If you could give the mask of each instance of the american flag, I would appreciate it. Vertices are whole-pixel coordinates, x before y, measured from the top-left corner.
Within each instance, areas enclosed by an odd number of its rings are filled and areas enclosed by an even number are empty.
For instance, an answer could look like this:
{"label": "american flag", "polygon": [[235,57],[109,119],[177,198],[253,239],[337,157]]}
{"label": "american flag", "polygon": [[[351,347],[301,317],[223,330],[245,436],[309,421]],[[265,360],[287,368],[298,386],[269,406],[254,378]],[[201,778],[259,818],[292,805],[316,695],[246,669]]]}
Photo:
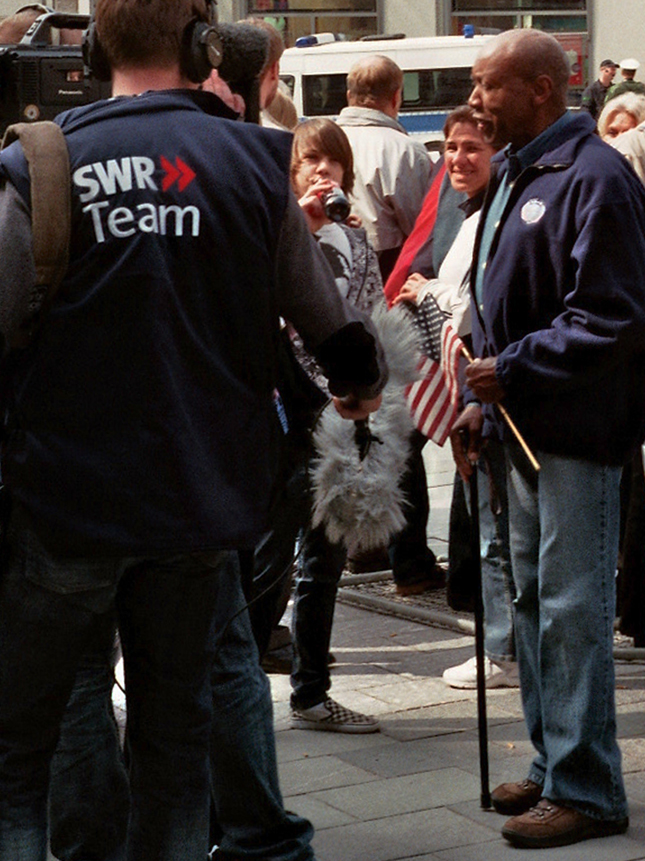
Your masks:
{"label": "american flag", "polygon": [[423,358],[419,365],[420,379],[407,388],[407,399],[415,425],[421,433],[441,446],[445,443],[457,414],[459,387],[459,359],[463,345],[452,326],[450,317],[441,310],[433,296],[427,295],[423,300],[414,318],[419,333]]}

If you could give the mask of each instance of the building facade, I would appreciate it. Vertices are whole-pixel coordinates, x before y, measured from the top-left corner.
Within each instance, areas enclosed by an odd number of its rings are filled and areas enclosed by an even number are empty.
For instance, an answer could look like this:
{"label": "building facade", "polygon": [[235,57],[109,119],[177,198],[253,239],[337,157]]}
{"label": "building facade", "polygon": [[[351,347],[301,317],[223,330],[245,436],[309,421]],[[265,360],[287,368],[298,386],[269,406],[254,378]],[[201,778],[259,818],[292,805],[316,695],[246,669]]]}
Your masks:
{"label": "building facade", "polygon": [[637,76],[645,80],[645,2],[640,0],[554,0],[218,0],[219,19],[228,23],[252,15],[268,18],[283,34],[287,44],[292,45],[299,36],[320,32],[340,33],[349,39],[379,33],[426,36],[460,34],[464,24],[472,24],[477,31],[521,27],[534,27],[552,32],[563,44],[572,62],[572,84],[579,90],[595,77],[599,62],[608,56],[618,62],[625,57],[636,57],[643,65],[643,71]]}
{"label": "building facade", "polygon": [[[645,80],[645,2],[640,0],[552,0],[217,0],[219,21],[231,22],[253,15],[268,18],[282,33],[288,46],[300,36],[323,32],[337,33],[352,39],[381,33],[425,36],[460,34],[465,23],[473,25],[476,31],[520,27],[536,27],[553,33],[561,40],[571,59],[574,86],[580,89],[595,78],[599,62],[607,56],[618,62],[625,57],[636,57],[644,65],[637,77]],[[47,5],[59,11],[90,13],[95,0],[48,0]],[[24,5],[18,0],[0,0],[0,20]]]}

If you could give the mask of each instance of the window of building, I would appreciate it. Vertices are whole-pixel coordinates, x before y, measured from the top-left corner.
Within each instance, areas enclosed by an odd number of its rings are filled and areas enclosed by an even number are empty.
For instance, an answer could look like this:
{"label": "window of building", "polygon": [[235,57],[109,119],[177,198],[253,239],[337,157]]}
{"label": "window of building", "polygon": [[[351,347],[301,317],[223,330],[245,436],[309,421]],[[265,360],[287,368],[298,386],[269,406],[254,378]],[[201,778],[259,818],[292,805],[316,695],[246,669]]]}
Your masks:
{"label": "window of building", "polygon": [[329,32],[340,35],[348,39],[357,39],[367,35],[373,35],[378,32],[379,8],[382,0],[248,0],[248,14],[265,18],[280,31],[287,47],[294,45],[297,38],[315,33]]}
{"label": "window of building", "polygon": [[499,10],[509,12],[515,10],[522,12],[554,10],[565,10],[565,14],[570,10],[586,10],[586,0],[453,0],[453,8],[454,12],[465,11],[472,11]]}
{"label": "window of building", "polygon": [[452,0],[451,29],[453,34],[462,34],[465,23],[473,26],[476,32],[486,32],[519,28],[534,28],[552,33],[561,43],[569,58],[571,67],[570,90],[569,96],[571,104],[578,104],[580,95],[588,79],[588,39],[587,0]]}
{"label": "window of building", "polygon": [[552,32],[583,32],[587,31],[586,0],[452,0],[451,28],[454,35],[463,32],[463,24],[471,24],[478,30],[524,28],[531,27]]}

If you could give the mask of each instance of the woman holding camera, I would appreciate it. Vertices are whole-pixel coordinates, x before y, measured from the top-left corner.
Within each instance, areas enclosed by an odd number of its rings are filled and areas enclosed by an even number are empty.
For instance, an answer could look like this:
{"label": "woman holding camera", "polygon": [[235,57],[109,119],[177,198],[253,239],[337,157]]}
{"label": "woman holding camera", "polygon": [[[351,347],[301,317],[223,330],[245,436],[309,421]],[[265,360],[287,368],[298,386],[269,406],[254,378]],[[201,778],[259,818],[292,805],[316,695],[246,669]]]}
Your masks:
{"label": "woman holding camera", "polygon": [[353,156],[350,144],[343,130],[335,123],[327,118],[315,118],[302,123],[295,130],[292,150],[291,183],[312,233],[318,240],[334,272],[339,290],[353,304],[362,310],[371,311],[377,300],[382,301],[382,284],[376,255],[358,218],[351,215],[347,198],[351,193],[354,182]]}
{"label": "woman holding camera", "polygon": [[[309,427],[293,427],[294,419],[291,415],[289,433],[296,436],[300,465],[291,470],[270,531],[255,550],[254,581],[256,593],[264,583],[274,583],[283,569],[291,567],[296,540],[300,534],[299,556],[296,573],[292,624],[293,660],[291,679],[293,691],[291,699],[293,727],[343,732],[375,732],[379,722],[343,707],[329,698],[330,677],[328,665],[330,639],[338,583],[345,565],[347,552],[344,545],[330,543],[321,527],[311,527],[311,501],[306,467],[312,450],[308,437]],[[351,216],[346,198],[351,192],[354,178],[352,150],[344,131],[328,118],[316,118],[300,124],[294,134],[291,168],[291,183],[310,228],[329,262],[341,294],[361,310],[369,312],[379,303],[384,302],[381,278],[376,255],[364,231]],[[327,393],[326,383],[313,358],[308,354],[298,336],[290,332],[291,345],[299,363],[312,381]],[[266,605],[259,623],[266,625]]]}

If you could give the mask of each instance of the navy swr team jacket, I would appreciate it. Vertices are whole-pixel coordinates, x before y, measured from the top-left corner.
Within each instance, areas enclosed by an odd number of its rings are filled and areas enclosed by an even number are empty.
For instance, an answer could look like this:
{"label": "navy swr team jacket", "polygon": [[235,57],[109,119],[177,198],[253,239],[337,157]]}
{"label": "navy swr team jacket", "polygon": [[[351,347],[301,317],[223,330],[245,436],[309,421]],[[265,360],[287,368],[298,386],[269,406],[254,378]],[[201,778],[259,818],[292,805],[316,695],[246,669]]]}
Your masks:
{"label": "navy swr team jacket", "polygon": [[[68,555],[131,555],[252,545],[264,528],[278,463],[279,429],[272,398],[275,381],[274,339],[279,312],[303,325],[305,340],[314,349],[339,330],[356,330],[361,315],[346,308],[336,293],[316,299],[308,286],[319,263],[302,219],[306,245],[295,236],[294,258],[300,253],[309,270],[290,294],[279,281],[294,279],[282,232],[292,213],[288,177],[291,136],[234,121],[217,97],[196,91],[165,91],[95,103],[60,116],[71,159],[73,219],[69,269],[38,338],[20,362],[15,377],[15,409],[3,467],[4,478],[46,544]],[[29,200],[29,177],[21,149],[16,144],[0,153],[0,168],[25,201]],[[372,396],[384,385],[373,365],[362,377],[362,396]],[[354,371],[339,368],[347,381]]]}

